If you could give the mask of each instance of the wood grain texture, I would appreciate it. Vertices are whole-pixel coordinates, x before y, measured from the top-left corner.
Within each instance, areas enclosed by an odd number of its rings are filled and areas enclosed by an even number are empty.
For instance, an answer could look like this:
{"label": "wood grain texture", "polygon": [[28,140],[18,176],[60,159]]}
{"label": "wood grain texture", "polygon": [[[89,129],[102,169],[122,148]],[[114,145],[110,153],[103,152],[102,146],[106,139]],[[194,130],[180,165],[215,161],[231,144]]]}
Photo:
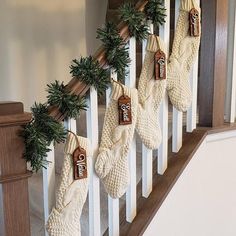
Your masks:
{"label": "wood grain texture", "polygon": [[225,99],[226,88],[227,74],[227,48],[228,14],[228,1],[222,0],[218,0],[216,3],[216,27],[215,52],[215,56],[214,79],[214,85],[213,104],[213,108],[212,127],[216,127],[224,124]]}
{"label": "wood grain texture", "polygon": [[200,53],[200,66],[199,89],[199,124],[202,126],[219,126],[224,124],[224,104],[225,100],[226,78],[226,72],[227,36],[227,1],[221,0],[210,0],[206,1],[201,1],[202,15],[202,31]]}
{"label": "wood grain texture", "polygon": [[23,179],[21,180],[20,180],[8,183],[2,185],[3,202],[4,210],[4,216],[5,234],[1,234],[1,228],[0,231],[0,235],[13,236],[30,236],[30,227],[29,212],[28,185],[28,181],[27,179]]}
{"label": "wood grain texture", "polygon": [[0,116],[5,115],[9,115],[23,113],[23,103],[19,102],[14,102],[8,101],[10,102],[0,102]]}
{"label": "wood grain texture", "polygon": [[27,113],[24,113],[22,103],[9,102],[5,104],[0,104],[0,108],[2,108],[0,118],[0,219],[0,235],[13,236],[21,236],[19,235],[30,236],[29,208],[28,197],[28,179],[31,175],[31,172],[27,171],[26,162],[23,158],[24,146],[24,139],[18,135],[22,129],[22,126],[31,120],[31,114]]}

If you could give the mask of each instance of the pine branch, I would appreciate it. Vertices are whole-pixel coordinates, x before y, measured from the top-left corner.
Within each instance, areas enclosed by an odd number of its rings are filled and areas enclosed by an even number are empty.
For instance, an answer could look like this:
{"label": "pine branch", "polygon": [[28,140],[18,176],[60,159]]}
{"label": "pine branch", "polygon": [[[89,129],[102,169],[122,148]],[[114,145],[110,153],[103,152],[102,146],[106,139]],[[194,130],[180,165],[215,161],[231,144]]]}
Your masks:
{"label": "pine branch", "polygon": [[164,6],[164,0],[149,0],[145,7],[144,11],[148,20],[151,20],[153,24],[158,25],[156,26],[163,25],[165,23],[166,11],[165,7]]}
{"label": "pine branch", "polygon": [[77,118],[80,114],[81,110],[86,110],[87,106],[86,104],[86,100],[84,97],[80,97],[69,93],[65,91],[65,85],[56,80],[55,82],[48,85],[47,84],[48,89],[47,90],[48,94],[47,98],[50,105],[58,107],[61,113],[65,114],[68,118]]}
{"label": "pine branch", "polygon": [[36,172],[42,168],[46,168],[46,167],[49,162],[46,160],[47,154],[50,150],[48,147],[48,142],[46,139],[46,137],[42,134],[35,128],[34,123],[30,123],[25,126],[25,127],[21,135],[24,138],[25,142],[25,148],[24,157],[26,160],[26,162],[29,162],[31,166],[33,171],[37,171]]}
{"label": "pine branch", "polygon": [[45,136],[49,146],[53,140],[58,143],[63,142],[65,139],[66,135],[66,131],[61,123],[57,122],[54,118],[48,115],[48,109],[46,105],[38,103],[40,104],[35,103],[33,107],[31,109],[33,116],[33,120],[35,129],[44,136]]}
{"label": "pine branch", "polygon": [[128,49],[125,45],[125,43],[119,34],[119,33],[114,23],[110,22],[107,22],[104,27],[105,28],[99,28],[97,31],[97,38],[101,40],[106,50],[106,58],[109,66],[117,72],[119,80],[123,79],[125,75],[125,70],[128,65],[129,65],[130,61],[129,56]]}
{"label": "pine branch", "polygon": [[84,58],[82,56],[80,60],[73,59],[71,67],[69,68],[71,69],[70,73],[81,81],[85,83],[90,86],[94,86],[94,87],[97,91],[99,96],[103,94],[107,88],[109,81],[108,70],[106,69],[101,68],[98,62],[94,60],[91,56]]}
{"label": "pine branch", "polygon": [[141,12],[135,9],[134,5],[131,3],[125,3],[119,8],[120,16],[121,20],[125,22],[128,26],[129,27],[130,35],[135,37],[138,41],[140,41],[147,38],[148,36],[148,28],[147,21],[146,21],[144,13]]}
{"label": "pine branch", "polygon": [[58,143],[64,141],[66,136],[66,131],[63,126],[63,125],[58,122],[48,115],[48,110],[46,104],[40,104],[35,103],[31,109],[33,117],[30,123],[26,125],[21,135],[24,139],[25,145],[24,157],[28,163],[29,161],[33,171],[37,171],[42,168],[46,168],[48,161],[46,160],[47,154],[50,150],[48,147],[53,141],[58,142]]}

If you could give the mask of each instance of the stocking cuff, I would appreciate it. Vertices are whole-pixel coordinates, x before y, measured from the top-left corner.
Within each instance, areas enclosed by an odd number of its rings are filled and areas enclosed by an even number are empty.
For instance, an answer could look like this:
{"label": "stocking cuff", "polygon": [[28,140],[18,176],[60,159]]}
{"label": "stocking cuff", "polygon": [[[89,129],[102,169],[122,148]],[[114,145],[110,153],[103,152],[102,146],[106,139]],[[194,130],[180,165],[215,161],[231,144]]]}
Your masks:
{"label": "stocking cuff", "polygon": [[120,96],[124,95],[123,94],[127,96],[131,97],[132,89],[128,87],[124,86],[126,85],[119,84],[115,82],[112,82],[112,89],[111,98],[115,100],[118,100]]}
{"label": "stocking cuff", "polygon": [[147,51],[154,52],[155,52],[160,49],[161,50],[165,53],[166,53],[166,49],[164,45],[164,42],[160,39],[161,38],[155,35],[150,35],[148,38],[147,47]]}
{"label": "stocking cuff", "polygon": [[189,12],[192,8],[194,8],[198,10],[199,11],[200,11],[200,7],[199,6],[196,2],[195,0],[181,0],[180,10],[187,11]]}
{"label": "stocking cuff", "polygon": [[[64,150],[65,153],[68,154],[73,154],[74,150],[78,147],[79,144],[84,150],[85,148],[86,152],[90,152],[89,144],[89,140],[86,138],[78,136],[72,133],[68,132],[68,135]],[[87,153],[87,155],[91,155],[91,153]]]}

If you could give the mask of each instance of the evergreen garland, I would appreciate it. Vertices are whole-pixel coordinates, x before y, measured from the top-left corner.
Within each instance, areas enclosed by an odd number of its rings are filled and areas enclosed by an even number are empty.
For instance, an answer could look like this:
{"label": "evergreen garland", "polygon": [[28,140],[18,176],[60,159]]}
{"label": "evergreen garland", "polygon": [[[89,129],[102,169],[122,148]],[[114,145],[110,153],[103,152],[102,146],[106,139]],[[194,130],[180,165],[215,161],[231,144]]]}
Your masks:
{"label": "evergreen garland", "polygon": [[[48,161],[46,160],[47,154],[50,150],[48,147],[53,141],[58,143],[64,141],[67,133],[62,124],[58,122],[48,114],[48,106],[55,106],[64,114],[66,118],[77,118],[82,110],[86,109],[85,97],[80,97],[73,94],[66,90],[66,86],[58,81],[56,81],[47,86],[48,100],[46,104],[35,103],[31,109],[33,117],[30,123],[25,126],[21,134],[25,141],[25,148],[24,157],[30,164],[33,171],[37,171],[42,168],[46,168]],[[148,34],[147,19],[152,21],[155,24],[163,24],[165,21],[165,10],[163,0],[149,0],[145,7],[144,11],[146,15],[146,20],[144,14],[136,10],[132,4],[126,3],[119,8],[121,20],[127,24],[129,28],[130,35],[135,37],[138,41],[147,38]],[[116,25],[110,22],[107,22],[104,28],[99,28],[97,31],[97,38],[101,40],[106,51],[106,57],[108,66],[116,71],[120,80],[124,77],[126,68],[130,62],[128,50],[124,41],[120,35]],[[90,56],[79,60],[74,59],[70,68],[70,73],[79,80],[90,86],[94,86],[100,96],[105,91],[109,82],[108,69],[101,68],[98,62]]]}
{"label": "evergreen garland", "polygon": [[47,154],[50,150],[48,147],[48,142],[46,141],[44,136],[36,130],[33,124],[29,123],[24,128],[24,129],[21,134],[24,139],[25,145],[25,150],[23,158],[24,157],[27,163],[28,162],[29,162],[31,167],[32,167],[32,171],[36,171],[36,172],[42,168],[46,168],[48,161],[46,160]]}
{"label": "evergreen garland", "polygon": [[40,104],[35,103],[31,110],[33,117],[30,123],[26,125],[21,135],[24,137],[25,143],[25,150],[24,157],[28,163],[29,161],[33,171],[37,171],[43,167],[46,168],[48,161],[46,160],[47,154],[50,150],[48,147],[53,140],[58,143],[64,141],[66,136],[66,131],[61,123],[58,122],[48,115],[48,109],[46,104]]}
{"label": "evergreen garland", "polygon": [[50,84],[51,85],[47,85],[47,89],[48,95],[47,97],[49,105],[56,106],[62,114],[64,114],[68,117],[76,119],[80,114],[81,109],[82,110],[86,110],[87,106],[85,97],[80,97],[70,93],[65,90],[66,86],[62,83],[56,80],[55,82]]}
{"label": "evergreen garland", "polygon": [[165,24],[166,10],[164,6],[164,0],[149,0],[147,4],[145,6],[144,12],[145,12],[147,19],[152,21],[152,23],[156,25],[156,26]]}
{"label": "evergreen garland", "polygon": [[129,3],[124,3],[119,9],[120,16],[121,20],[125,22],[128,25],[129,29],[130,35],[135,37],[138,41],[140,41],[147,38],[148,36],[148,27],[146,19],[144,13],[137,10],[135,8],[133,4],[128,2]]}
{"label": "evergreen garland", "polygon": [[128,50],[126,46],[126,44],[120,36],[115,24],[111,22],[107,22],[104,27],[105,28],[99,28],[97,31],[97,38],[101,40],[106,51],[106,57],[108,65],[117,72],[118,77],[121,81],[123,77],[124,79],[125,71],[126,67],[129,65],[130,61]]}
{"label": "evergreen garland", "polygon": [[70,73],[81,81],[90,86],[94,86],[97,91],[99,96],[103,94],[107,88],[109,81],[108,70],[106,69],[101,68],[98,62],[93,59],[92,56],[91,56],[84,58],[82,56],[80,60],[73,59],[71,67],[69,68],[71,69]]}

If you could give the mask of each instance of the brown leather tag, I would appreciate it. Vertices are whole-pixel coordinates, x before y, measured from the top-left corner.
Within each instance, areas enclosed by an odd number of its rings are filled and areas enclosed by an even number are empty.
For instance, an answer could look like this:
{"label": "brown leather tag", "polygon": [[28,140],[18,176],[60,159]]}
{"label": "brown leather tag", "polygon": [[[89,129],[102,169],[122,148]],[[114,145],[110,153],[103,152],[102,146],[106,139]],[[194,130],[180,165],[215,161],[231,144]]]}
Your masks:
{"label": "brown leather tag", "polygon": [[124,95],[120,97],[118,101],[119,117],[119,125],[125,125],[132,124],[132,120],[131,107],[131,98],[128,96],[124,96]]}
{"label": "brown leather tag", "polygon": [[200,34],[200,30],[199,28],[200,24],[199,13],[197,9],[193,8],[192,8],[189,13],[189,22],[190,26],[189,27],[189,32],[191,37],[198,37]]}
{"label": "brown leather tag", "polygon": [[154,64],[155,62],[154,66],[155,72],[154,70],[155,76],[155,80],[161,80],[166,79],[166,56],[164,52],[160,50],[159,50],[155,53],[154,58]]}
{"label": "brown leather tag", "polygon": [[85,149],[81,148],[82,147],[77,147],[73,153],[73,162],[74,176],[74,180],[83,179],[83,178],[87,178],[87,164],[86,153]]}

